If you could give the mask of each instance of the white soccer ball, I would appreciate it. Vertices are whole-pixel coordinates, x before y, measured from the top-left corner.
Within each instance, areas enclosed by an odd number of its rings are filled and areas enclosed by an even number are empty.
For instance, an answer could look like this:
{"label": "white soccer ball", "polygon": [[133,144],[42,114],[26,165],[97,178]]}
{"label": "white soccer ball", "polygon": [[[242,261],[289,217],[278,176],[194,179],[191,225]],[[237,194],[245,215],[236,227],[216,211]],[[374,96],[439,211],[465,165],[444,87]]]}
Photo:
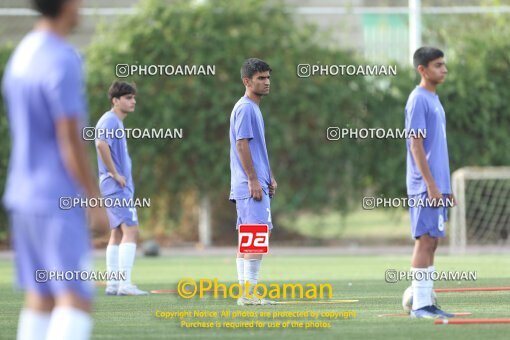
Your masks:
{"label": "white soccer ball", "polygon": [[[404,292],[402,299],[402,306],[404,310],[409,315],[412,309],[413,299],[413,290],[412,286],[409,286]],[[432,291],[432,301],[433,305],[437,305],[437,296],[433,289]]]}

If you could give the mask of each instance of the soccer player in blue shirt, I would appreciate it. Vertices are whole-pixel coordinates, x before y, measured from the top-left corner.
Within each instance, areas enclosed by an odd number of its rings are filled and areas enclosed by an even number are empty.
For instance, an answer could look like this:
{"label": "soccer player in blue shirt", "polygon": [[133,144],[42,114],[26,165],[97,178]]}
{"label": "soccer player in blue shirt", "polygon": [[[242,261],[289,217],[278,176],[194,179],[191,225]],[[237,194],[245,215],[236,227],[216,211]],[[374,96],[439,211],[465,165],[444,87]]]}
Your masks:
{"label": "soccer player in blue shirt", "polygon": [[[230,199],[236,203],[237,217],[237,228],[242,224],[267,224],[270,231],[273,227],[271,219],[270,200],[276,192],[277,182],[272,176],[266,147],[264,121],[259,106],[262,97],[269,94],[271,69],[268,64],[259,59],[251,58],[243,63],[241,70],[241,78],[245,87],[245,94],[235,105],[230,116],[230,152],[231,186]],[[261,254],[246,254],[238,253],[236,263],[239,283],[243,286],[245,282],[249,281],[252,287],[257,284],[262,256]],[[249,305],[274,304],[274,302],[266,299],[259,299],[245,292],[244,296],[238,299],[238,305]]]}
{"label": "soccer player in blue shirt", "polygon": [[[33,5],[41,15],[34,29],[23,38],[9,59],[2,83],[2,90],[6,105],[11,135],[12,144],[6,188],[3,199],[10,221],[18,284],[26,292],[24,305],[19,318],[17,340],[50,339],[89,339],[92,328],[90,313],[94,287],[91,281],[52,279],[50,275],[72,271],[85,271],[91,269],[90,244],[85,212],[81,207],[61,206],[62,198],[71,199],[79,195],[97,199],[101,195],[91,170],[81,131],[87,121],[87,110],[84,93],[82,62],[77,51],[64,39],[79,22],[79,0],[34,0]],[[105,209],[98,207],[87,210],[92,227],[107,228],[107,218]]]}
{"label": "soccer player in blue shirt", "polygon": [[415,246],[411,264],[413,276],[412,284],[413,290],[413,302],[411,316],[418,318],[442,318],[454,316],[437,308],[432,301],[433,287],[432,274],[435,270],[434,263],[434,254],[437,247],[439,238],[445,237],[445,223],[447,219],[447,208],[445,204],[448,200],[453,200],[450,182],[450,171],[447,145],[445,112],[436,93],[436,87],[444,81],[447,71],[443,52],[437,48],[427,47],[421,47],[414,54],[414,65],[417,71],[421,76],[421,82],[412,92],[409,97],[405,109],[405,127],[407,131],[426,130],[426,138],[410,138],[406,141],[407,147],[407,192],[408,196],[422,202],[428,202],[423,206],[410,207],[410,215],[412,231],[412,235],[415,240]]}
{"label": "soccer player in blue shirt", "polygon": [[[135,110],[136,100],[136,89],[134,85],[126,82],[114,81],[110,87],[108,93],[112,106],[111,110],[103,114],[96,126],[97,135],[96,144],[100,186],[101,192],[104,197],[120,199],[127,201],[133,198],[134,192],[134,186],[131,171],[132,163],[128,151],[125,133],[120,133],[124,129],[123,120]],[[148,293],[137,288],[131,281],[131,274],[136,252],[136,243],[138,235],[138,221],[136,207],[108,207],[107,210],[110,223],[111,233],[106,252],[106,263],[108,272],[126,272],[126,279],[119,282],[115,280],[108,281],[105,293],[109,295],[147,295]]]}

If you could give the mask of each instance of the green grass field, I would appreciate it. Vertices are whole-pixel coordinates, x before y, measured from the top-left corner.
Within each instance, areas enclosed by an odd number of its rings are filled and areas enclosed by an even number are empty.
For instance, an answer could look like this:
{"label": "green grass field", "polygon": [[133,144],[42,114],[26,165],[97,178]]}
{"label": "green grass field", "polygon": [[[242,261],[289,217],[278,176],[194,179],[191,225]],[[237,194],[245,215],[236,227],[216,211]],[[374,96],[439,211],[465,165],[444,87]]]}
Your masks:
{"label": "green grass field", "polygon": [[[510,324],[490,325],[434,325],[432,320],[418,320],[400,317],[377,317],[381,314],[401,312],[400,300],[403,291],[410,283],[406,281],[392,284],[384,282],[384,274],[387,269],[407,270],[409,258],[404,256],[308,256],[284,257],[268,256],[262,264],[261,283],[332,283],[334,299],[360,299],[356,304],[311,304],[237,307],[233,300],[208,296],[202,299],[196,298],[186,300],[170,294],[151,295],[147,297],[108,297],[103,295],[103,289],[98,287],[94,315],[94,339],[226,338],[231,339],[257,338],[300,339],[315,337],[322,339],[459,339],[477,339],[481,338],[508,339]],[[270,329],[266,328],[232,329],[219,328],[209,329],[182,329],[177,319],[160,319],[155,317],[156,310],[165,311],[205,310],[210,311],[240,310],[257,311],[356,311],[356,318],[332,320],[329,329]],[[183,278],[218,278],[221,283],[233,283],[236,279],[234,257],[206,257],[139,258],[136,262],[133,278],[140,288],[149,290],[175,288],[177,281]],[[442,271],[477,271],[477,282],[437,282],[435,288],[509,286],[507,270],[510,266],[510,258],[506,256],[488,256],[437,257],[436,268]],[[510,292],[479,292],[475,293],[438,293],[439,304],[448,312],[473,312],[472,318],[487,318],[510,317]],[[11,339],[15,337],[17,318],[22,302],[22,294],[13,290],[12,285],[13,272],[12,263],[6,260],[0,260],[0,339]],[[97,259],[97,270],[104,270],[103,259]],[[248,321],[252,319],[240,319],[236,321]],[[283,318],[278,321],[290,320]]]}
{"label": "green grass field", "polygon": [[[360,210],[344,215],[336,211],[318,214],[304,214],[298,215],[296,219],[285,223],[303,235],[310,237],[321,238],[331,240],[354,239],[360,242],[370,239],[385,240],[389,243],[393,240],[402,240],[408,243],[410,238],[409,231],[409,215],[407,210],[403,209],[376,209],[372,210]],[[380,235],[384,235],[383,239]]]}

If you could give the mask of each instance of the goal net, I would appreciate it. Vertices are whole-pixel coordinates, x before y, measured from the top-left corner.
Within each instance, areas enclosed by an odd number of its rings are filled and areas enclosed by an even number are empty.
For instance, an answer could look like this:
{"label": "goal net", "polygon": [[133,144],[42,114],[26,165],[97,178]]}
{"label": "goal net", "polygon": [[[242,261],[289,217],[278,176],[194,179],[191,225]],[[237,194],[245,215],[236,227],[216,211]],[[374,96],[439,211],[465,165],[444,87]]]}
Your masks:
{"label": "goal net", "polygon": [[466,252],[466,248],[470,246],[489,246],[501,247],[507,244],[508,234],[510,230],[510,167],[466,167],[455,171],[452,176],[452,188],[458,205],[450,210],[450,253],[462,254]]}

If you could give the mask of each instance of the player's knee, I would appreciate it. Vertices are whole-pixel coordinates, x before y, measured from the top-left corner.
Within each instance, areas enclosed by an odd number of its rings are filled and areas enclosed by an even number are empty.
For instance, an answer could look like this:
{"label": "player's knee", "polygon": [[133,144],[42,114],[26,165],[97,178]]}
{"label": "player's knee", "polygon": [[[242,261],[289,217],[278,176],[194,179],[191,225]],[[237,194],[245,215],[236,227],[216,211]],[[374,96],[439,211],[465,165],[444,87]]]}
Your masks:
{"label": "player's knee", "polygon": [[44,312],[48,312],[52,310],[55,304],[54,298],[50,296],[44,296],[34,292],[26,292],[25,303],[26,307],[32,310]]}
{"label": "player's knee", "polygon": [[110,239],[109,244],[119,244],[121,241],[123,234],[122,236],[122,232],[119,227],[111,230]]}
{"label": "player's knee", "polygon": [[437,247],[437,244],[435,242],[431,242],[427,244],[427,251],[429,254],[433,254],[435,251]]}
{"label": "player's knee", "polygon": [[56,305],[61,306],[70,307],[81,310],[87,313],[91,313],[91,301],[83,298],[71,291],[61,295],[56,298]]}
{"label": "player's knee", "polygon": [[436,239],[431,237],[427,235],[422,235],[417,241],[418,249],[420,253],[433,254],[437,246]]}
{"label": "player's knee", "polygon": [[139,231],[138,226],[128,226],[124,224],[123,223],[121,227],[122,229],[123,235],[123,239],[126,240],[135,241],[138,237]]}

